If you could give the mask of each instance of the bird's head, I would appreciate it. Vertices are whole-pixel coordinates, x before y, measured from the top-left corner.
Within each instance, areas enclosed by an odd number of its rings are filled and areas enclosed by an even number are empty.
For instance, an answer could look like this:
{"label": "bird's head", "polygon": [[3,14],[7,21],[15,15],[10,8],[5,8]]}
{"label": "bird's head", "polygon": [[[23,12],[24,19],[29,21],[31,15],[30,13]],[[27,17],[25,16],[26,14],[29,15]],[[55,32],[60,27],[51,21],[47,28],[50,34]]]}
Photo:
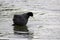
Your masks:
{"label": "bird's head", "polygon": [[33,17],[33,13],[32,12],[28,12],[27,15]]}

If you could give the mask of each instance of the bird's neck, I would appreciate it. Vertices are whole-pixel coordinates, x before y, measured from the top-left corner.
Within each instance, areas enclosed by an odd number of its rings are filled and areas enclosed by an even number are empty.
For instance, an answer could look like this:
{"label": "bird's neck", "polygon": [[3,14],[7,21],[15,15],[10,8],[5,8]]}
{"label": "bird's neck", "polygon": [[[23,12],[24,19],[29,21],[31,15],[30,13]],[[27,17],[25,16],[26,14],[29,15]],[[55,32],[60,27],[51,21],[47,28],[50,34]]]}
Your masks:
{"label": "bird's neck", "polygon": [[28,19],[29,17],[27,14],[26,18]]}
{"label": "bird's neck", "polygon": [[29,15],[25,14],[23,14],[26,19],[30,18],[29,17]]}

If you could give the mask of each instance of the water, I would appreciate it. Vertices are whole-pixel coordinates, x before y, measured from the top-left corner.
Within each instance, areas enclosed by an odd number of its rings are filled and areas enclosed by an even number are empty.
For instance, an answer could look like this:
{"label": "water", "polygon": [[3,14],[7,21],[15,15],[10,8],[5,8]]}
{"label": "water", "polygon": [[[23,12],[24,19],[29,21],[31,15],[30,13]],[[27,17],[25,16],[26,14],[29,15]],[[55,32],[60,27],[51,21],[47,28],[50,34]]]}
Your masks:
{"label": "water", "polygon": [[[60,4],[59,0],[58,1],[56,0],[50,0],[52,1],[48,0],[41,0],[43,1],[36,0],[38,1],[34,0],[36,1],[31,0],[27,1],[29,0],[0,0],[0,39],[4,39],[17,40],[60,40],[60,8],[59,10],[60,5],[58,4]],[[16,14],[21,14],[31,11],[34,13],[34,17],[32,17],[34,18],[30,17],[28,22],[27,25],[26,30],[30,30],[28,32],[18,31],[16,32],[20,33],[22,34],[17,34],[13,33],[17,31],[14,31],[14,26],[12,26],[13,23],[12,18],[13,20],[13,15]]]}
{"label": "water", "polygon": [[[23,40],[25,39],[25,40],[40,40],[41,38],[42,40],[46,40],[46,39],[49,40],[49,39],[52,39],[53,40],[54,39],[54,40],[59,40],[60,39],[60,23],[59,23],[59,20],[60,20],[59,16],[60,16],[60,14],[58,13],[57,14],[55,12],[50,12],[49,13],[48,12],[42,15],[40,14],[40,15],[37,14],[37,16],[34,14],[35,15],[34,18],[32,18],[30,17],[29,21],[28,21],[27,26],[28,28],[27,29],[28,29],[30,34],[26,34],[26,32],[24,33],[23,32],[20,32],[20,33],[23,33],[23,34],[14,34],[14,30],[13,29],[14,29],[14,26],[11,25],[13,24],[12,18],[13,18],[12,15],[9,15],[9,16],[6,15],[6,16],[3,15],[0,17],[0,37],[12,40],[14,39],[14,40],[17,40],[17,39],[20,40],[21,38]],[[54,13],[52,14],[52,13]],[[57,19],[59,19],[57,20]],[[19,31],[18,31],[19,32]]]}

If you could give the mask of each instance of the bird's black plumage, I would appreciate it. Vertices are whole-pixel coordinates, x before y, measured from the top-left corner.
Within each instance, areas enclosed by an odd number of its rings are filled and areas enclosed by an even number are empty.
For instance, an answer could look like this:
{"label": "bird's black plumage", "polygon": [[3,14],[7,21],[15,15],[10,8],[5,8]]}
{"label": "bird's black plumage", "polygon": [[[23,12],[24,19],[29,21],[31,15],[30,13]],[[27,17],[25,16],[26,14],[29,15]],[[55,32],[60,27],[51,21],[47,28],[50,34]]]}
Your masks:
{"label": "bird's black plumage", "polygon": [[14,15],[13,20],[13,24],[14,22],[13,26],[18,25],[22,26],[26,26],[27,22],[28,22],[28,18],[31,16],[33,16],[33,13],[31,12],[27,12],[29,13],[25,13],[20,15]]}

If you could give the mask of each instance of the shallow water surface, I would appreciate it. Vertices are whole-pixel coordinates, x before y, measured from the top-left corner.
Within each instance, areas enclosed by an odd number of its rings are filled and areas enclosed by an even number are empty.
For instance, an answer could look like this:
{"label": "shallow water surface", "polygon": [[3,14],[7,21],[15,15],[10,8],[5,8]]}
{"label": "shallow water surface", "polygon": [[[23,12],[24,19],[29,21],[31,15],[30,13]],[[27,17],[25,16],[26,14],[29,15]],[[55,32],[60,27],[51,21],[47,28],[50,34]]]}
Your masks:
{"label": "shallow water surface", "polygon": [[[24,40],[60,40],[60,8],[59,10],[60,4],[59,6],[60,3],[60,2],[59,2],[56,0],[50,0],[52,1],[48,0],[44,0],[40,1],[38,0],[36,3],[36,0],[35,1],[31,0],[25,1],[27,0],[10,0],[12,1],[8,0],[1,0],[0,3],[0,39],[4,39],[17,40],[21,40],[19,39]],[[18,28],[13,26],[12,27],[13,22],[12,19],[14,14],[19,14],[19,15],[23,13],[27,13],[25,12],[29,11],[27,12],[32,11],[34,14],[34,18],[32,18],[30,17],[26,27],[27,28],[22,31],[20,31],[20,29],[19,25]],[[18,29],[19,31],[15,31]],[[30,31],[27,31],[28,30]]]}
{"label": "shallow water surface", "polygon": [[[18,29],[18,26],[17,27],[12,26],[13,23],[12,23],[12,18],[4,18],[3,17],[0,19],[0,32],[1,34],[0,34],[0,37],[6,37],[6,38],[29,38],[30,34],[27,34],[27,33],[30,33],[28,31],[25,31],[25,30],[28,30],[28,28],[25,27],[25,29],[22,27],[21,30],[20,29]],[[15,31],[18,30],[18,33],[17,34],[13,32]],[[20,32],[21,34],[18,34]],[[13,29],[14,29],[14,30]],[[24,30],[23,30],[24,29]],[[20,30],[20,31],[19,30]],[[20,31],[21,31],[21,32]]]}

